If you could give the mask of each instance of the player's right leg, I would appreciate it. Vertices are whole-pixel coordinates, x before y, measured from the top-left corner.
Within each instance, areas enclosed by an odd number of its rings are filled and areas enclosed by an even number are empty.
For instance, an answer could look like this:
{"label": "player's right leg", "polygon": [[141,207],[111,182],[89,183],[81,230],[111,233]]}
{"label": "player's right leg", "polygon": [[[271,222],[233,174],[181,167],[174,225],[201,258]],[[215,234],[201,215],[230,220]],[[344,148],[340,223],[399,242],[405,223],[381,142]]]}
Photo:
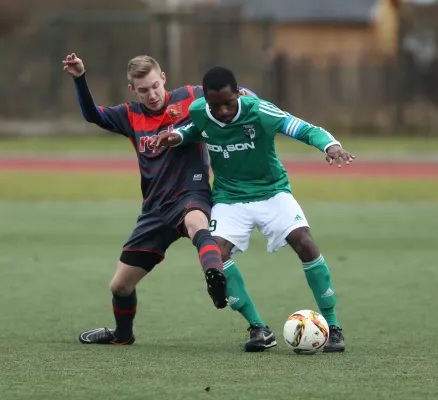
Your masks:
{"label": "player's right leg", "polygon": [[250,352],[260,352],[277,345],[275,335],[263,321],[260,316],[246,288],[243,276],[231,257],[235,252],[244,251],[248,248],[250,236],[255,226],[253,215],[247,212],[245,204],[218,204],[213,207],[210,225],[210,230],[220,247],[224,264],[224,271],[227,281],[227,293],[229,305],[233,310],[237,311],[246,319],[249,324],[250,337],[245,346],[245,351]]}
{"label": "player's right leg", "polygon": [[110,286],[113,297],[112,301],[113,305],[113,309],[116,325],[116,329],[102,328],[97,328],[88,330],[82,333],[79,338],[80,342],[84,344],[130,344],[134,343],[135,339],[133,332],[133,323],[135,316],[137,303],[136,286],[140,281],[150,271],[120,262],[119,260],[116,272],[111,282]]}
{"label": "player's right leg", "polygon": [[292,247],[302,262],[304,273],[321,313],[328,322],[330,329],[329,341],[324,348],[324,352],[341,352],[345,350],[344,338],[338,322],[335,310],[336,300],[330,271],[326,262],[310,233],[309,225],[301,207],[290,193],[279,193],[273,197],[260,203],[258,209],[259,222],[258,227],[260,231],[268,240],[268,251],[275,251],[288,244]]}
{"label": "player's right leg", "polygon": [[106,327],[90,329],[82,333],[79,338],[80,342],[84,344],[104,344],[127,345],[133,344],[135,340],[133,329],[133,324],[137,307],[137,303],[136,286],[164,257],[160,254],[146,252],[128,251],[122,251],[121,260],[125,260],[136,265],[130,265],[119,260],[116,272],[111,282],[110,287],[112,294],[112,303],[115,322],[115,329],[110,329]]}

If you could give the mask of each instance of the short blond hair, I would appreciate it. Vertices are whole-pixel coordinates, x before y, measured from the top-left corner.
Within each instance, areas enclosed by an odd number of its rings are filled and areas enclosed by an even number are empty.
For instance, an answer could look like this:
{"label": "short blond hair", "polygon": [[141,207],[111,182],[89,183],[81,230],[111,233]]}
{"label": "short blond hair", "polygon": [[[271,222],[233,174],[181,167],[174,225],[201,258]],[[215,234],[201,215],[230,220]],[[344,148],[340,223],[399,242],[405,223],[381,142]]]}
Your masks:
{"label": "short blond hair", "polygon": [[159,73],[161,73],[161,68],[158,62],[153,58],[149,56],[145,55],[135,57],[128,62],[127,71],[127,78],[130,83],[132,83],[133,79],[138,78],[142,78],[149,74],[154,68]]}

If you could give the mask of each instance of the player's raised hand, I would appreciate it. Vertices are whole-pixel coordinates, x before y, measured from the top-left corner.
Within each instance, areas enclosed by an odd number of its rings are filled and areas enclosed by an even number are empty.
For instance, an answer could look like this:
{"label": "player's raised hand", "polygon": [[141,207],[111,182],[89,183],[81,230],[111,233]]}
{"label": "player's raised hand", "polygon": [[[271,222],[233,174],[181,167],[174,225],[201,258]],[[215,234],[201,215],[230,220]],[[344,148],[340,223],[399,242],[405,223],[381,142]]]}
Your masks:
{"label": "player's raised hand", "polygon": [[336,144],[329,147],[328,148],[326,152],[327,153],[326,160],[331,166],[334,162],[338,165],[339,169],[342,166],[342,162],[348,165],[355,159],[355,156],[350,153],[346,151],[339,145]]}
{"label": "player's raised hand", "polygon": [[70,54],[66,56],[66,57],[62,62],[64,67],[64,71],[68,72],[71,75],[76,78],[84,74],[85,70],[85,68],[83,62],[80,58],[77,57],[75,53]]}
{"label": "player's raised hand", "polygon": [[166,147],[173,146],[178,144],[182,141],[182,137],[178,134],[174,132],[164,132],[152,138],[152,145],[154,149],[153,152],[157,152],[160,147]]}

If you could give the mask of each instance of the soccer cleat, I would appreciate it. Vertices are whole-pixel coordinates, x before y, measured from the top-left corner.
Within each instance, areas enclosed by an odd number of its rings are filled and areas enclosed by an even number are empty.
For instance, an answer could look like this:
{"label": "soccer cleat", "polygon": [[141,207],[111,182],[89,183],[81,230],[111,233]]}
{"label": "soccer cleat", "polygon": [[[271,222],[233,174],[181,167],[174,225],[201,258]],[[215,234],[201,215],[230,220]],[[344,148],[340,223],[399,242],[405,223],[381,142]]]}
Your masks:
{"label": "soccer cleat", "polygon": [[345,349],[344,337],[342,333],[342,329],[333,325],[332,324],[329,328],[329,339],[327,343],[324,347],[323,352],[343,352]]}
{"label": "soccer cleat", "polygon": [[225,276],[219,269],[215,268],[210,268],[205,273],[205,277],[207,284],[207,290],[216,308],[221,309],[225,308],[228,304],[228,300],[226,294],[226,280]]}
{"label": "soccer cleat", "polygon": [[246,342],[245,347],[245,352],[262,352],[266,350],[277,345],[274,333],[268,326],[262,327],[258,325],[252,325],[247,329],[250,333],[250,339]]}
{"label": "soccer cleat", "polygon": [[122,341],[117,339],[114,334],[114,330],[106,328],[101,328],[93,329],[83,332],[79,337],[79,341],[84,344],[102,344],[123,345],[132,345],[135,341],[135,336],[132,336],[128,341]]}
{"label": "soccer cleat", "polygon": [[216,308],[221,309],[227,307],[228,301],[226,294],[226,280],[225,276],[219,269],[215,268],[210,268],[205,273],[205,277],[207,284],[207,290]]}

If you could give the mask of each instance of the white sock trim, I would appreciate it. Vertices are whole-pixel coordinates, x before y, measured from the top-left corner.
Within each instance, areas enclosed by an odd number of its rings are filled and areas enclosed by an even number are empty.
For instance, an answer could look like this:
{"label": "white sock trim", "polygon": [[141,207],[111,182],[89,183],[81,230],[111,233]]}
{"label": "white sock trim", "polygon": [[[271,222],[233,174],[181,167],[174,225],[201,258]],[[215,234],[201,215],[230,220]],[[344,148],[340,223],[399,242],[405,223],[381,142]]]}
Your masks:
{"label": "white sock trim", "polygon": [[317,266],[323,262],[325,262],[324,258],[321,253],[320,256],[314,260],[310,262],[302,263],[303,267],[304,270],[308,270],[313,268]]}

